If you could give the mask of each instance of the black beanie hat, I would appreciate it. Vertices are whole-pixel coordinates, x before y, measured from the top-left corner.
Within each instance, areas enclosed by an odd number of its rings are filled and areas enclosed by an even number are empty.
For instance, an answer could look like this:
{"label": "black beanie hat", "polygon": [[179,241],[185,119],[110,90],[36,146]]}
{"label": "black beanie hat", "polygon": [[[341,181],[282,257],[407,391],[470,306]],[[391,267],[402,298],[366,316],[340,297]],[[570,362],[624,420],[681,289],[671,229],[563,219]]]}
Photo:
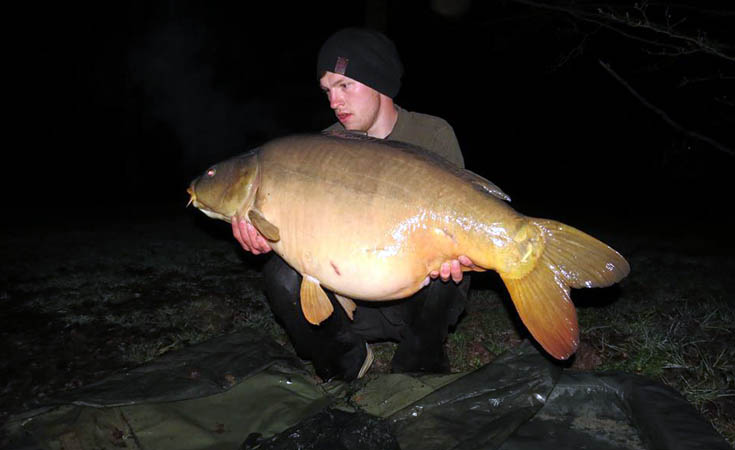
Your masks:
{"label": "black beanie hat", "polygon": [[317,66],[317,79],[321,78],[327,71],[343,75],[358,81],[391,98],[395,97],[399,90],[401,84],[400,80],[403,73],[403,67],[395,45],[383,34],[374,30],[357,28],[347,28],[337,32],[327,39],[319,51]]}

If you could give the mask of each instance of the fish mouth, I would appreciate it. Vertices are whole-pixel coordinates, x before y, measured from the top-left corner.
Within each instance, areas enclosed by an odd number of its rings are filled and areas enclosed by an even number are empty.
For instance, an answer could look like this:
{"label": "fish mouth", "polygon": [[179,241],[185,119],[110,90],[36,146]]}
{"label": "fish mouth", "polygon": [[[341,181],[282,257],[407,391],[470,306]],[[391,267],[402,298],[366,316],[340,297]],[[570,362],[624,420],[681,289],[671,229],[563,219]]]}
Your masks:
{"label": "fish mouth", "polygon": [[190,196],[189,202],[187,203],[186,207],[192,205],[201,211],[210,218],[219,219],[229,222],[232,220],[228,217],[220,213],[218,213],[212,210],[205,204],[197,200],[196,193],[191,185],[187,190],[187,192]]}
{"label": "fish mouth", "polygon": [[197,206],[195,202],[196,202],[196,195],[194,190],[191,186],[187,188],[187,192],[190,196],[190,198],[186,206],[187,207],[188,207],[193,203],[195,204],[195,208]]}

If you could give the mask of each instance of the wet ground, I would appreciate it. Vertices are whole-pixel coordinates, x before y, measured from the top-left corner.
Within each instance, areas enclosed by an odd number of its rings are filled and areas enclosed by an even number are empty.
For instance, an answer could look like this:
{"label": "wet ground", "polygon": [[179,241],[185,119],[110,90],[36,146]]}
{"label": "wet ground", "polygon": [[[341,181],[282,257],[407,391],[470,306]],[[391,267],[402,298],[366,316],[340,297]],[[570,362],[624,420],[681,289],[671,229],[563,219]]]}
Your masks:
{"label": "wet ground", "polygon": [[[193,209],[173,208],[119,211],[100,217],[57,221],[51,226],[26,223],[4,227],[0,248],[4,260],[0,277],[0,336],[3,342],[0,363],[0,424],[11,414],[42,404],[48,397],[98,380],[115,371],[136,366],[165,353],[250,326],[268,331],[279,343],[290,346],[283,331],[274,320],[262,292],[260,271],[264,258],[247,255],[233,242],[228,225],[205,217]],[[583,342],[570,368],[589,370],[623,370],[655,377],[683,392],[732,444],[735,435],[735,302],[732,297],[735,263],[730,253],[731,245],[720,231],[702,224],[685,230],[654,220],[632,228],[628,219],[621,219],[615,228],[607,221],[590,222],[584,229],[615,247],[631,261],[632,274],[617,287],[572,295],[579,310]],[[465,371],[484,364],[525,337],[494,273],[473,277],[473,289],[466,313],[447,343],[453,371]],[[387,372],[395,343],[375,344],[376,358],[372,371]]]}

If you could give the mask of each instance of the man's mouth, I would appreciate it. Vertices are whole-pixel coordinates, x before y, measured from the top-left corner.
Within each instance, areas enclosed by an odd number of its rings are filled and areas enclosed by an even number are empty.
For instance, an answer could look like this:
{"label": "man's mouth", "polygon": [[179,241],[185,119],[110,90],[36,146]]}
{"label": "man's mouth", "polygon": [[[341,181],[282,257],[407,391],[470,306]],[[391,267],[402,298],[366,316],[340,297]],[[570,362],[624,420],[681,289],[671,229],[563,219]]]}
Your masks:
{"label": "man's mouth", "polygon": [[339,121],[341,122],[345,122],[351,115],[350,113],[337,113],[336,115]]}

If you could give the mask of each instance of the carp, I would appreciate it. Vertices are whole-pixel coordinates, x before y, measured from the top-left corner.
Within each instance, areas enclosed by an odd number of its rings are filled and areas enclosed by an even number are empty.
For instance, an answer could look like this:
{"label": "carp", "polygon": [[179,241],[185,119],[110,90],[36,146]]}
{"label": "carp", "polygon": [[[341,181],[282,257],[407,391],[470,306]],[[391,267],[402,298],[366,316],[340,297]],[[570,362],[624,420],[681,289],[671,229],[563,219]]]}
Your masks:
{"label": "carp", "polygon": [[424,279],[444,262],[466,254],[476,266],[462,270],[494,270],[500,275],[525,326],[544,350],[557,359],[566,359],[575,352],[580,339],[576,311],[570,297],[570,288],[606,287],[619,281],[630,272],[627,260],[612,248],[585,233],[560,222],[524,216],[509,206],[510,198],[488,180],[413,145],[347,133],[286,136],[269,141],[258,148],[210,167],[189,185],[190,202],[208,216],[230,222],[234,216],[247,217],[277,253],[303,277],[300,294],[302,311],[309,322],[317,325],[331,315],[334,309],[323,288],[332,290],[350,318],[358,301],[387,301],[408,297],[424,286]]}

